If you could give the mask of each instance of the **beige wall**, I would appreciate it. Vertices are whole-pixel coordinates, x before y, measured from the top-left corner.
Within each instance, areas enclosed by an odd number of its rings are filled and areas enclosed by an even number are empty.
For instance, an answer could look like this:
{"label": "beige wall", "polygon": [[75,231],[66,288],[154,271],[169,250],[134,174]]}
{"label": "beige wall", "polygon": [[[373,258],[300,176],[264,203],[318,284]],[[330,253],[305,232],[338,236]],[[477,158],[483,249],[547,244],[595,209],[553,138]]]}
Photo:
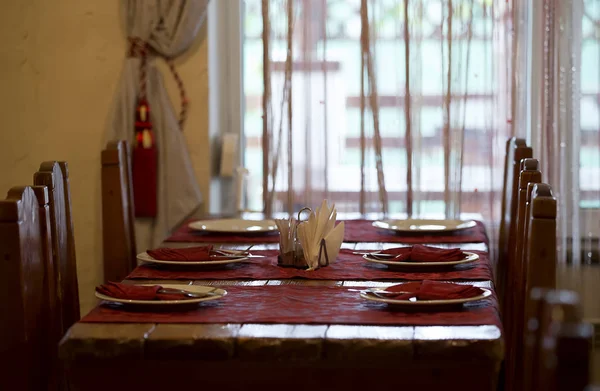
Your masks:
{"label": "beige wall", "polygon": [[[1,0],[0,5],[0,168],[0,191],[2,198],[10,186],[31,183],[33,174],[43,160],[67,160],[70,166],[71,184],[81,303],[84,312],[94,304],[93,287],[102,280],[102,265],[99,155],[103,145],[106,116],[110,106],[126,49],[118,1],[40,0]],[[186,85],[191,104],[191,110],[186,128],[186,135],[204,196],[208,198],[208,94],[206,29],[204,28],[198,41],[187,56],[179,61],[179,69]],[[178,105],[178,96],[170,76],[165,74],[174,103]]]}

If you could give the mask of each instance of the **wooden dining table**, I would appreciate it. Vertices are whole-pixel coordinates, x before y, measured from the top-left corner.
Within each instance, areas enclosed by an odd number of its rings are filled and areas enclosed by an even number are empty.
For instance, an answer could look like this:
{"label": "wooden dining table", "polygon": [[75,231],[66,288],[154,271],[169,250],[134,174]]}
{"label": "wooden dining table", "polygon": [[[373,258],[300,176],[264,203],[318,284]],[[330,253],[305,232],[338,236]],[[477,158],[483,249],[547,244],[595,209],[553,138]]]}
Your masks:
{"label": "wooden dining table", "polygon": [[[385,325],[332,323],[324,324],[311,324],[276,322],[245,322],[185,323],[153,321],[117,322],[86,322],[85,318],[70,329],[61,342],[60,355],[73,390],[136,389],[163,389],[183,386],[198,389],[294,389],[361,389],[381,387],[458,390],[495,390],[504,354],[503,332],[499,322],[466,325],[412,324]],[[352,291],[372,287],[388,286],[398,282],[393,280],[287,278],[283,279],[213,279],[125,279],[126,284],[168,284],[217,286],[230,289],[292,285],[311,293],[310,288],[335,287]],[[244,249],[253,244],[252,251],[278,250],[278,243],[257,243],[255,237],[251,242],[202,242],[223,249]],[[344,242],[342,248],[346,250],[378,250],[407,244],[399,241],[379,242]],[[488,250],[487,242],[439,243],[428,241],[431,246],[477,251],[484,255]],[[469,284],[494,291],[493,281],[452,278],[453,282]],[[200,245],[196,242],[164,241],[163,247],[187,247]]]}

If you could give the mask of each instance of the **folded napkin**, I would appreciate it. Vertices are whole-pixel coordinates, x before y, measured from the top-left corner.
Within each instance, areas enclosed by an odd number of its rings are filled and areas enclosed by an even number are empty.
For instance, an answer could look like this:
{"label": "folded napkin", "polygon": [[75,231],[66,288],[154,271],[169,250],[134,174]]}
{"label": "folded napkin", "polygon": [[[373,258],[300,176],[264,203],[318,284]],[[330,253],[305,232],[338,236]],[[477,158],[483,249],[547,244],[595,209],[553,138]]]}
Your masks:
{"label": "folded napkin", "polygon": [[435,300],[458,299],[474,297],[481,295],[484,291],[480,288],[469,285],[464,285],[434,281],[426,280],[419,282],[412,282],[390,286],[384,290],[390,292],[398,292],[397,296],[387,294],[384,296],[400,300],[407,300],[414,297],[420,300]]}
{"label": "folded napkin", "polygon": [[343,221],[335,226],[337,215],[335,204],[329,207],[327,200],[323,200],[321,206],[314,211],[310,213],[308,220],[300,223],[297,228],[297,236],[302,246],[304,257],[309,270],[315,270],[322,266],[326,266],[330,263],[334,262],[340,250],[343,241],[345,225]]}
{"label": "folded napkin", "polygon": [[379,252],[382,253],[400,255],[399,257],[392,260],[393,261],[405,261],[426,262],[459,261],[465,259],[465,254],[459,248],[445,249],[430,247],[416,244],[411,247],[403,247],[393,248],[381,251]]}
{"label": "folded napkin", "polygon": [[186,299],[186,296],[179,294],[173,294],[157,293],[163,287],[158,285],[150,286],[130,285],[112,282],[110,282],[96,287],[96,291],[109,297],[130,300],[177,300]]}
{"label": "folded napkin", "polygon": [[174,261],[190,261],[194,262],[209,261],[213,247],[209,245],[210,246],[205,246],[185,248],[160,248],[152,250],[147,250],[147,253],[153,258],[157,260]]}

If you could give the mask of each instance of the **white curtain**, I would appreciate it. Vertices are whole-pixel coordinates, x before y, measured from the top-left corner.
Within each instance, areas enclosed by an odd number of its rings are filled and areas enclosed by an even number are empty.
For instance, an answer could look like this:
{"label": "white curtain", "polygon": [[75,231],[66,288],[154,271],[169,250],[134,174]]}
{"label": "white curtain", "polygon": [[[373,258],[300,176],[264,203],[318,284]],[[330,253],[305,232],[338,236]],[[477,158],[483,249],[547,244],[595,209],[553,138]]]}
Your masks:
{"label": "white curtain", "polygon": [[600,0],[529,0],[519,3],[515,10],[515,25],[520,26],[515,35],[515,57],[519,58],[515,69],[516,81],[514,110],[516,122],[521,130],[526,130],[529,143],[533,147],[534,157],[540,160],[543,181],[551,185],[558,202],[558,258],[561,263],[570,260],[575,264],[586,263],[598,256],[598,238],[600,234],[600,41],[598,34],[600,27]]}
{"label": "white curtain", "polygon": [[[505,141],[511,135],[510,116],[510,3],[502,1],[475,0],[246,0],[246,114],[246,163],[256,184],[258,173],[262,179],[262,204],[267,212],[296,212],[304,206],[315,207],[324,197],[335,203],[339,211],[420,216],[435,214],[453,218],[465,213],[474,213],[493,223],[498,217]],[[262,165],[258,164],[257,154],[253,148],[262,151]]]}
{"label": "white curtain", "polygon": [[[151,119],[158,149],[158,198],[157,217],[151,221],[138,219],[136,223],[138,248],[144,249],[158,244],[165,239],[171,229],[198,208],[202,198],[179,122],[178,111],[174,109],[164,85],[162,76],[156,65],[157,56],[169,59],[175,58],[187,50],[195,39],[204,20],[208,0],[127,0],[123,2],[128,39],[138,39],[148,44],[155,53],[147,58],[147,97],[151,110]],[[126,139],[133,142],[135,113],[140,89],[140,57],[126,57],[114,104],[109,120],[108,139]]]}

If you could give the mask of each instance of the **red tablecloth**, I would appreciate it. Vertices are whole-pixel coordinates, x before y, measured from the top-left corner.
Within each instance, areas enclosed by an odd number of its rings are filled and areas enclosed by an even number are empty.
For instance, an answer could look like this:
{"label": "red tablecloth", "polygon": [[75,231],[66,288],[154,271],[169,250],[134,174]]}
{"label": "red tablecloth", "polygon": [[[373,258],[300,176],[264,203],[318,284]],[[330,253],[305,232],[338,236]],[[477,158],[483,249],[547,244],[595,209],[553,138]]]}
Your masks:
{"label": "red tablecloth", "polygon": [[[344,242],[382,242],[416,244],[437,243],[487,243],[488,241],[483,223],[477,221],[477,226],[473,228],[459,231],[441,233],[437,234],[419,232],[413,233],[396,233],[372,227],[372,220],[346,220]],[[237,235],[210,233],[204,233],[191,230],[187,225],[194,220],[190,220],[179,226],[166,241],[175,242],[233,243],[279,243],[279,233]]]}
{"label": "red tablecloth", "polygon": [[252,251],[256,255],[265,255],[267,258],[255,258],[242,263],[231,264],[220,268],[211,268],[188,266],[177,267],[160,265],[154,266],[145,265],[137,267],[126,279],[158,279],[175,280],[180,279],[187,280],[210,279],[224,280],[247,279],[280,279],[301,278],[321,280],[474,280],[492,280],[492,267],[486,252],[472,251],[480,256],[479,260],[471,264],[460,265],[453,268],[435,269],[428,268],[410,269],[390,269],[384,265],[367,262],[359,255],[352,254],[352,250],[341,250],[336,261],[328,266],[312,271],[277,266],[277,249],[268,251]]}
{"label": "red tablecloth", "polygon": [[106,305],[100,305],[83,318],[81,322],[138,323],[274,323],[301,324],[345,324],[368,325],[418,325],[437,326],[460,325],[495,325],[501,328],[496,298],[492,297],[443,311],[437,310],[429,312],[402,311],[381,303],[371,302],[361,298],[358,292],[342,287],[319,287],[288,285],[276,286],[244,287],[235,286],[226,288],[228,294],[221,299],[204,303],[191,310],[179,312],[147,312],[121,309]]}

